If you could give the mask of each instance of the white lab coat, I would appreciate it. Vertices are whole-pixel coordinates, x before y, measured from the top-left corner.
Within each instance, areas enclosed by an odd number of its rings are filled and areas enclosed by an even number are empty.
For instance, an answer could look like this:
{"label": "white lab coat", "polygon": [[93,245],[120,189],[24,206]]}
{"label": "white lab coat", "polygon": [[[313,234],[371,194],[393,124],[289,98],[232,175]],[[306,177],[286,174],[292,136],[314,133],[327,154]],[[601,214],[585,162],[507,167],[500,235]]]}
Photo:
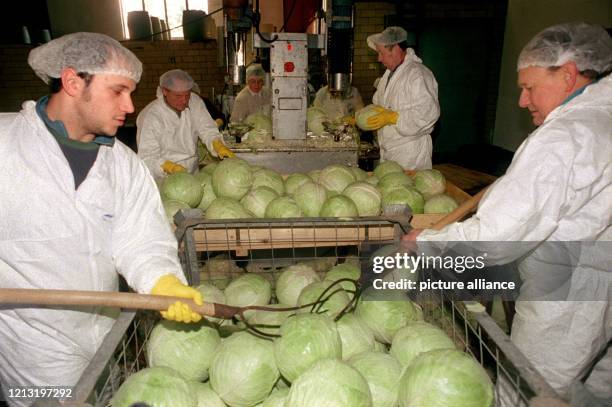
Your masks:
{"label": "white lab coat", "polygon": [[380,148],[381,161],[392,160],[396,161],[406,169],[429,169],[433,166],[431,161],[433,148],[431,136],[435,123],[439,117],[440,111],[438,100],[438,85],[431,71],[423,65],[412,49],[408,48],[404,61],[397,68],[389,80],[391,71],[387,69],[377,85],[377,89],[373,97],[373,103],[399,113],[396,125],[388,125],[378,130],[378,141]]}
{"label": "white lab coat", "polygon": [[[497,180],[483,198],[475,215],[464,222],[451,224],[439,232],[428,230],[421,233],[417,241],[438,241],[441,246],[450,241],[531,242],[532,244],[516,245],[515,251],[500,245],[501,251],[488,251],[489,262],[501,264],[519,259],[519,270],[523,281],[511,335],[512,340],[555,390],[566,397],[573,381],[582,377],[597,354],[604,349],[612,334],[612,309],[608,301],[582,301],[588,299],[609,298],[612,287],[612,272],[609,268],[610,262],[597,261],[592,250],[602,246],[583,245],[577,266],[571,274],[571,285],[567,298],[581,301],[520,301],[526,291],[536,288],[542,276],[551,276],[559,271],[554,253],[539,242],[599,242],[612,240],[612,76],[607,77],[587,87],[582,94],[553,110],[542,125],[531,134],[518,149],[505,175]],[[612,396],[612,371],[607,370],[607,389],[596,385],[591,389],[601,395]]]}
{"label": "white lab coat", "polygon": [[269,116],[271,113],[271,94],[270,89],[264,86],[259,93],[253,93],[246,85],[238,94],[234,102],[230,118],[230,122],[235,123],[241,122],[250,115],[256,113],[262,113]]}
{"label": "white lab coat", "polygon": [[148,104],[139,114],[137,118],[137,138],[138,156],[141,157],[155,178],[160,179],[166,176],[161,166],[167,159],[183,166],[191,173],[197,172],[199,160],[197,150],[197,141],[199,137],[213,156],[217,156],[212,144],[213,140],[221,137],[216,124],[208,112],[204,103],[198,95],[192,92],[190,98],[188,107],[179,114],[167,105],[159,88],[157,92],[157,99]]}
{"label": "white lab coat", "polygon": [[323,86],[316,94],[313,105],[324,110],[329,118],[333,120],[342,118],[349,115],[353,115],[358,110],[364,107],[363,101],[357,88],[353,87],[348,91],[348,95],[340,97],[332,97],[331,93],[328,90],[328,86]]}
{"label": "white lab coat", "polygon": [[[79,188],[75,191],[73,174],[57,142],[35,111],[35,102],[25,102],[21,112],[0,116],[0,287],[109,291],[118,290],[118,272],[139,293],[149,293],[160,276],[171,273],[185,281],[177,255],[177,243],[172,234],[153,179],[143,163],[132,151],[118,140],[113,147],[101,146],[96,161]],[[88,307],[61,310],[48,308],[0,306],[0,380],[5,389],[10,385],[43,386],[47,385],[70,386],[75,384],[114,322],[117,310]],[[27,405],[14,398],[14,405]]]}

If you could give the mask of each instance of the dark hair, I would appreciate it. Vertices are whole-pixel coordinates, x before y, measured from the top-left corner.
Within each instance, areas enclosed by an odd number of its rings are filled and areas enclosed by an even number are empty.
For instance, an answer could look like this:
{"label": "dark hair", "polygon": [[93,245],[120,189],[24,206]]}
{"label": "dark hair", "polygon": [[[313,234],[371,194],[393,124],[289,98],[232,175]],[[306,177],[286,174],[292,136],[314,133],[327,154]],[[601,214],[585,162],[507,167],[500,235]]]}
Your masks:
{"label": "dark hair", "polygon": [[[61,78],[51,78],[49,85],[51,94],[54,94],[58,92],[62,89],[62,85]],[[85,72],[80,72],[76,74],[85,81],[86,87],[88,87],[93,79],[93,75],[90,74]]]}

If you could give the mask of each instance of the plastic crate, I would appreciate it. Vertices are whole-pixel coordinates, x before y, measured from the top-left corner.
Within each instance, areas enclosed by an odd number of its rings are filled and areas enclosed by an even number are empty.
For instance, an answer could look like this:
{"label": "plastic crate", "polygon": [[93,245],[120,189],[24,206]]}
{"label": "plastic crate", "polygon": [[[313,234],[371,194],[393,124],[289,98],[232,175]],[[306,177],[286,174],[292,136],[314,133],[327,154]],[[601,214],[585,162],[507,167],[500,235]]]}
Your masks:
{"label": "plastic crate", "polygon": [[[511,342],[508,336],[487,313],[467,310],[472,304],[450,300],[438,291],[420,295],[417,301],[423,308],[425,320],[442,328],[453,340],[458,348],[470,354],[486,369],[496,386],[496,394],[504,397],[504,402],[498,401],[499,406],[527,406],[533,396],[557,397],[555,393],[515,346]],[[194,229],[201,228],[201,224],[183,225],[181,240],[183,268],[194,279],[209,281],[221,286],[241,273],[248,272],[261,273],[273,283],[282,268],[295,262],[310,261],[321,270],[333,263],[360,260],[362,266],[375,246],[397,242],[402,228],[391,220],[387,220],[397,232],[391,239],[359,239],[349,245],[343,238],[335,241],[330,237],[324,242],[316,241],[317,236],[313,236],[310,241],[304,238],[293,242],[290,237],[295,235],[294,225],[289,224],[282,226],[294,232],[283,238],[283,244],[278,247],[273,240],[265,247],[250,248],[244,255],[226,241],[226,250],[203,251],[194,237]],[[106,406],[121,383],[131,374],[145,367],[144,348],[157,315],[149,312],[129,313],[124,312],[85,372],[75,391],[77,404],[81,405],[89,400],[93,406]],[[223,225],[223,230],[232,230],[237,226],[249,230],[243,223],[233,224]],[[226,261],[226,265],[210,270],[210,261]],[[190,243],[195,250],[191,257],[184,250]],[[212,222],[218,226],[224,223]],[[352,225],[358,229],[360,225]]]}

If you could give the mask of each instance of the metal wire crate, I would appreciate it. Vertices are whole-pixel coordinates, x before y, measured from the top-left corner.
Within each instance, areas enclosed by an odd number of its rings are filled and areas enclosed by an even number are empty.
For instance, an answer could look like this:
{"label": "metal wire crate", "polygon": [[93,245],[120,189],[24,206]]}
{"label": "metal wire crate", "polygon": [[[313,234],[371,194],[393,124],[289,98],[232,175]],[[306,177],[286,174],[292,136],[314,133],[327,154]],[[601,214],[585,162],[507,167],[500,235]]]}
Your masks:
{"label": "metal wire crate", "polygon": [[350,248],[356,248],[368,243],[382,244],[392,242],[409,228],[411,213],[402,206],[389,208],[385,217],[362,217],[354,219],[324,218],[252,219],[241,221],[213,220],[204,219],[200,210],[182,210],[174,217],[178,226],[175,232],[179,245],[179,255],[189,283],[196,286],[199,282],[203,263],[220,254],[225,254],[229,257],[235,257],[242,261],[259,262],[262,266],[267,262],[267,267],[276,268],[282,264],[282,260],[312,257],[316,258],[326,256],[339,257]]}
{"label": "metal wire crate", "polygon": [[[403,227],[389,219],[370,224],[354,224],[339,222],[319,223],[308,221],[265,222],[227,223],[199,220],[184,224],[177,229],[183,266],[192,284],[208,281],[222,288],[233,278],[245,272],[260,273],[273,284],[282,268],[297,262],[309,262],[320,272],[337,263],[359,261],[367,269],[370,253],[382,244],[396,243],[401,235]],[[471,304],[459,301],[453,301],[441,292],[424,292],[415,299],[422,306],[425,320],[442,328],[453,340],[458,348],[472,355],[486,370],[495,384],[499,406],[527,406],[531,398],[537,395],[554,398],[556,393],[511,342],[508,336],[487,313],[469,310]],[[157,315],[138,312],[135,317],[133,313],[123,313],[75,389],[77,400],[88,401],[95,406],[106,406],[119,385],[131,374],[145,366],[144,348]],[[262,234],[262,230],[279,240],[252,242],[243,236]],[[225,233],[232,238],[202,242],[209,232]],[[351,240],[345,238],[341,226],[358,231]],[[202,250],[215,245],[225,243],[224,250]],[[299,233],[298,228],[314,229],[310,236]],[[276,227],[288,230],[278,235],[271,231]],[[318,229],[321,225],[330,227],[322,236]],[[394,231],[392,236],[376,231],[382,229]],[[220,261],[221,266],[211,270],[210,263]],[[338,240],[332,240],[337,230]],[[322,241],[317,240],[319,236],[325,237]],[[248,250],[236,250],[237,246]]]}

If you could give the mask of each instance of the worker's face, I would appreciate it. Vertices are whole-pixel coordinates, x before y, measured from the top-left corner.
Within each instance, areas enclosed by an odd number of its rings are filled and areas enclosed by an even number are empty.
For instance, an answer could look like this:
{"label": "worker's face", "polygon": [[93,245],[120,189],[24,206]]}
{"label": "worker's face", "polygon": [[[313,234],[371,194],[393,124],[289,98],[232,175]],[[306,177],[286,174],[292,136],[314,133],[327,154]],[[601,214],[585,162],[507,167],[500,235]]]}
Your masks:
{"label": "worker's face", "polygon": [[393,71],[403,62],[405,55],[405,51],[400,48],[397,44],[389,47],[382,45],[377,44],[376,48],[378,55],[378,61],[382,63],[389,70]]}
{"label": "worker's face", "polygon": [[264,79],[260,77],[249,77],[247,80],[247,84],[250,90],[254,93],[259,93],[263,87],[264,83]]}
{"label": "worker's face", "polygon": [[519,101],[519,106],[528,109],[532,116],[533,123],[537,126],[541,125],[552,110],[561,105],[568,95],[567,84],[565,79],[563,70],[559,69],[554,71],[543,67],[531,66],[518,71],[518,85],[521,90]]}
{"label": "worker's face", "polygon": [[191,90],[179,92],[164,88],[162,88],[162,92],[164,96],[166,103],[176,111],[181,112],[186,109],[189,105],[189,101],[191,93]]}
{"label": "worker's face", "polygon": [[91,76],[91,81],[88,86],[83,86],[79,96],[79,100],[76,104],[76,108],[79,116],[79,121],[85,132],[99,135],[114,136],[120,126],[124,125],[126,119],[126,115],[134,112],[134,106],[131,99],[131,93],[136,89],[136,83],[132,80],[123,76],[103,74],[99,74]]}

